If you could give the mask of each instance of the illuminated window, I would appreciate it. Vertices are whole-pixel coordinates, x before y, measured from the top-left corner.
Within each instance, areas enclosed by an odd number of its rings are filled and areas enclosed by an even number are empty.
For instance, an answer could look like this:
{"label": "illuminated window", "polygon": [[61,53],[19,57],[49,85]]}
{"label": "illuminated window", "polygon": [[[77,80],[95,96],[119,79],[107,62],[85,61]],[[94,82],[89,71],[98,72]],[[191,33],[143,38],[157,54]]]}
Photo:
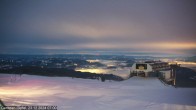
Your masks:
{"label": "illuminated window", "polygon": [[147,64],[136,64],[136,69],[142,70],[146,70],[147,68]]}

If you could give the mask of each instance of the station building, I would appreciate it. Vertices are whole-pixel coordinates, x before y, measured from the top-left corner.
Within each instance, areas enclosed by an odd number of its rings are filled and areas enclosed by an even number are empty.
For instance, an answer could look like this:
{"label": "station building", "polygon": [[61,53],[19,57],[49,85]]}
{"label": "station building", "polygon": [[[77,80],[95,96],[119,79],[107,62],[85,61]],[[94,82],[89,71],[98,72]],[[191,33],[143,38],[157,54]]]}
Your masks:
{"label": "station building", "polygon": [[158,72],[168,72],[168,74],[171,70],[170,71],[170,67],[169,63],[160,61],[144,61],[146,62],[142,62],[134,63],[131,68],[130,75],[133,76],[142,76],[146,77],[151,76],[157,76],[158,74]]}

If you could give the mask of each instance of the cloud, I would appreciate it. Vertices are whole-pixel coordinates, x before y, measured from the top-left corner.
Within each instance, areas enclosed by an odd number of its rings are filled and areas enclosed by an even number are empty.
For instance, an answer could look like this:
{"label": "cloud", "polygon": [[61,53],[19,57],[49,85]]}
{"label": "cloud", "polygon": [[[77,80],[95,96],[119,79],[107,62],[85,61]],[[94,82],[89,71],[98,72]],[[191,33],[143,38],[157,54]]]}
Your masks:
{"label": "cloud", "polygon": [[101,1],[103,0],[95,1],[88,0],[80,1],[46,1],[22,1],[1,1],[2,7],[1,11],[2,15],[0,19],[0,45],[0,49],[4,51],[13,48],[23,49],[23,47],[41,49],[108,49],[119,50],[117,49],[136,51],[164,51],[177,51],[193,53],[187,50],[194,50],[196,42],[195,35],[196,37],[196,16],[195,12],[196,2],[191,0],[183,1],[167,0],[163,1],[159,0],[154,0],[142,1],[138,0],[108,1]]}

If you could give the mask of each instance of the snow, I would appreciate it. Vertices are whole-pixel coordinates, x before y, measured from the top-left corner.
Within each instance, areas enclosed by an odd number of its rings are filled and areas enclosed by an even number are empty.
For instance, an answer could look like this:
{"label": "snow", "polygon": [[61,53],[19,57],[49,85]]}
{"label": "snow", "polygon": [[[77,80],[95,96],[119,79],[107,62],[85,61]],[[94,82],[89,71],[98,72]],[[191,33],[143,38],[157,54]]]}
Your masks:
{"label": "snow", "polygon": [[[4,102],[7,105],[57,105],[59,110],[133,110],[192,110],[196,110],[196,88],[175,88],[171,86],[166,86],[160,82],[157,78],[150,78],[134,77],[124,81],[119,82],[111,81],[102,82],[97,80],[85,79],[62,77],[45,77],[41,76],[27,75],[17,76],[13,75],[0,74],[0,97]],[[11,81],[11,76],[13,77]]]}

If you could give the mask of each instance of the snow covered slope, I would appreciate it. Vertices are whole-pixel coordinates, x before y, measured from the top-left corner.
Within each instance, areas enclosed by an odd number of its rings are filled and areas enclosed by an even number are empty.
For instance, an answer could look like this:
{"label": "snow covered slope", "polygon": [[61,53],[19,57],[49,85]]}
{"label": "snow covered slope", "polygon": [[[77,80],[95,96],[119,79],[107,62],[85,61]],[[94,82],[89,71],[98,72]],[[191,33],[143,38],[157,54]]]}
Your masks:
{"label": "snow covered slope", "polygon": [[57,105],[59,110],[196,110],[196,88],[176,88],[162,84],[158,79],[154,78],[148,78],[134,77],[130,79],[124,81],[118,82],[110,81],[102,82],[97,80],[83,79],[60,77],[48,77],[28,75],[24,75],[18,78],[18,76],[15,81],[7,80],[6,81],[6,77],[9,78],[12,76],[6,75],[2,78],[0,74],[0,78],[4,79],[4,83],[0,83],[0,97],[4,102],[7,105]]}

